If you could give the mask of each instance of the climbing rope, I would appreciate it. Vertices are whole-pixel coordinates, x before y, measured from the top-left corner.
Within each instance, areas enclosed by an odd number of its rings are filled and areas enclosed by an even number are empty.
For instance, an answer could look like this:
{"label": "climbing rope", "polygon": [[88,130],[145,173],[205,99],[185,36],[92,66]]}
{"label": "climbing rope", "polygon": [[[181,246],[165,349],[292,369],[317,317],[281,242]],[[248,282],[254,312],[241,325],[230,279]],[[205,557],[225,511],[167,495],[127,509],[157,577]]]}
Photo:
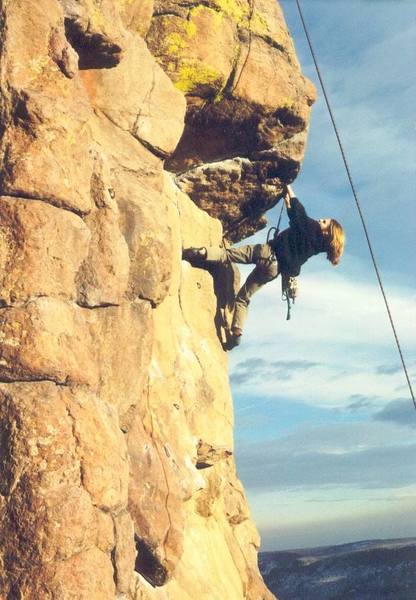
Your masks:
{"label": "climbing rope", "polygon": [[413,403],[416,410],[416,402],[407,368],[392,315],[374,253],[366,224],[354,183],[340,136],[326,90],[318,63],[301,7],[300,0],[296,0],[296,4],[303,28],[315,66],[326,104],[341,153],[358,212],[364,232],[371,257],[388,316],[395,340]]}
{"label": "climbing rope", "polygon": [[266,243],[269,243],[269,241],[278,236],[280,232],[280,225],[283,213],[284,204],[282,202],[282,204],[278,220],[277,225],[276,227],[270,227],[267,233]]}

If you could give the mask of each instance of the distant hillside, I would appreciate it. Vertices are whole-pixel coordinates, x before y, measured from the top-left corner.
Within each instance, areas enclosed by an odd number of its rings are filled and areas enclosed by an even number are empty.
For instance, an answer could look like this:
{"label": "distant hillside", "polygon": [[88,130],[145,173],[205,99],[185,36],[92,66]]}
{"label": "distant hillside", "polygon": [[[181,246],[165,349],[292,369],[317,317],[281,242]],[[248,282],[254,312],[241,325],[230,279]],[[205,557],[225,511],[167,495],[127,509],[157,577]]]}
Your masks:
{"label": "distant hillside", "polygon": [[344,600],[348,597],[352,600],[416,600],[416,538],[405,539],[365,541],[341,545],[315,548],[261,553],[259,557],[260,570],[268,587],[281,600]]}

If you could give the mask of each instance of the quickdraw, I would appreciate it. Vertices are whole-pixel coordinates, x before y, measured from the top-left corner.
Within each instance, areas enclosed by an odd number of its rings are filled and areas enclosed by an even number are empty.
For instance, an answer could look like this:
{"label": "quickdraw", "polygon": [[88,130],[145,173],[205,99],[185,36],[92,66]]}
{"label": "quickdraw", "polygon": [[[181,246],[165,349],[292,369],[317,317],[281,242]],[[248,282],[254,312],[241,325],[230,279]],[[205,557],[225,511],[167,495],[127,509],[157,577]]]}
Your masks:
{"label": "quickdraw", "polygon": [[282,300],[287,302],[287,315],[286,320],[290,320],[291,316],[291,309],[295,302],[298,292],[298,285],[297,278],[285,275],[282,274]]}

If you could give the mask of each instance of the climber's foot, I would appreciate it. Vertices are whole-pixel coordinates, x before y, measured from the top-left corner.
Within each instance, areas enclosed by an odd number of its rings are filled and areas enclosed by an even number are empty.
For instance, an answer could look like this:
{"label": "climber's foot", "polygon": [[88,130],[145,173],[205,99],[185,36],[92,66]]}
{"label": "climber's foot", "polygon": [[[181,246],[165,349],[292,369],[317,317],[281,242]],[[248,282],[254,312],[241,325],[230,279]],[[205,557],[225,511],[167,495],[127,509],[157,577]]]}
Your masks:
{"label": "climber's foot", "polygon": [[239,328],[233,328],[231,332],[229,332],[229,335],[225,349],[229,351],[238,346],[241,344],[242,336],[242,330]]}
{"label": "climber's foot", "polygon": [[232,330],[232,336],[234,340],[234,345],[236,346],[240,345],[242,338],[242,334],[243,332],[241,328],[235,327]]}
{"label": "climber's foot", "polygon": [[205,247],[195,248],[191,247],[189,248],[183,249],[182,254],[182,258],[192,264],[202,264],[206,260],[207,256],[207,251]]}

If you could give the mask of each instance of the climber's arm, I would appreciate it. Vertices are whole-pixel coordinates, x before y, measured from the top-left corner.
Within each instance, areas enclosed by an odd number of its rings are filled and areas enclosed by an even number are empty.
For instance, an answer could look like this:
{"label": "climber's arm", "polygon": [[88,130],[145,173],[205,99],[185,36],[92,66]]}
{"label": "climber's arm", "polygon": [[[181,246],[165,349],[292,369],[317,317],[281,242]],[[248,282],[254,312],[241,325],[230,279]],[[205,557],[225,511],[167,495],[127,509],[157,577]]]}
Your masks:
{"label": "climber's arm", "polygon": [[287,191],[284,197],[285,204],[286,206],[290,224],[291,226],[302,230],[306,230],[308,226],[308,222],[312,221],[306,213],[305,209],[301,203],[296,196],[292,188],[288,184]]}
{"label": "climber's arm", "polygon": [[290,186],[287,186],[286,195],[285,193],[284,199],[285,205],[288,210],[290,210],[291,206],[291,198],[295,197],[294,196],[292,189],[291,190]]}
{"label": "climber's arm", "polygon": [[290,185],[288,185],[286,186],[287,190],[287,195],[288,195],[290,199],[296,197],[295,192],[294,194],[293,190]]}

